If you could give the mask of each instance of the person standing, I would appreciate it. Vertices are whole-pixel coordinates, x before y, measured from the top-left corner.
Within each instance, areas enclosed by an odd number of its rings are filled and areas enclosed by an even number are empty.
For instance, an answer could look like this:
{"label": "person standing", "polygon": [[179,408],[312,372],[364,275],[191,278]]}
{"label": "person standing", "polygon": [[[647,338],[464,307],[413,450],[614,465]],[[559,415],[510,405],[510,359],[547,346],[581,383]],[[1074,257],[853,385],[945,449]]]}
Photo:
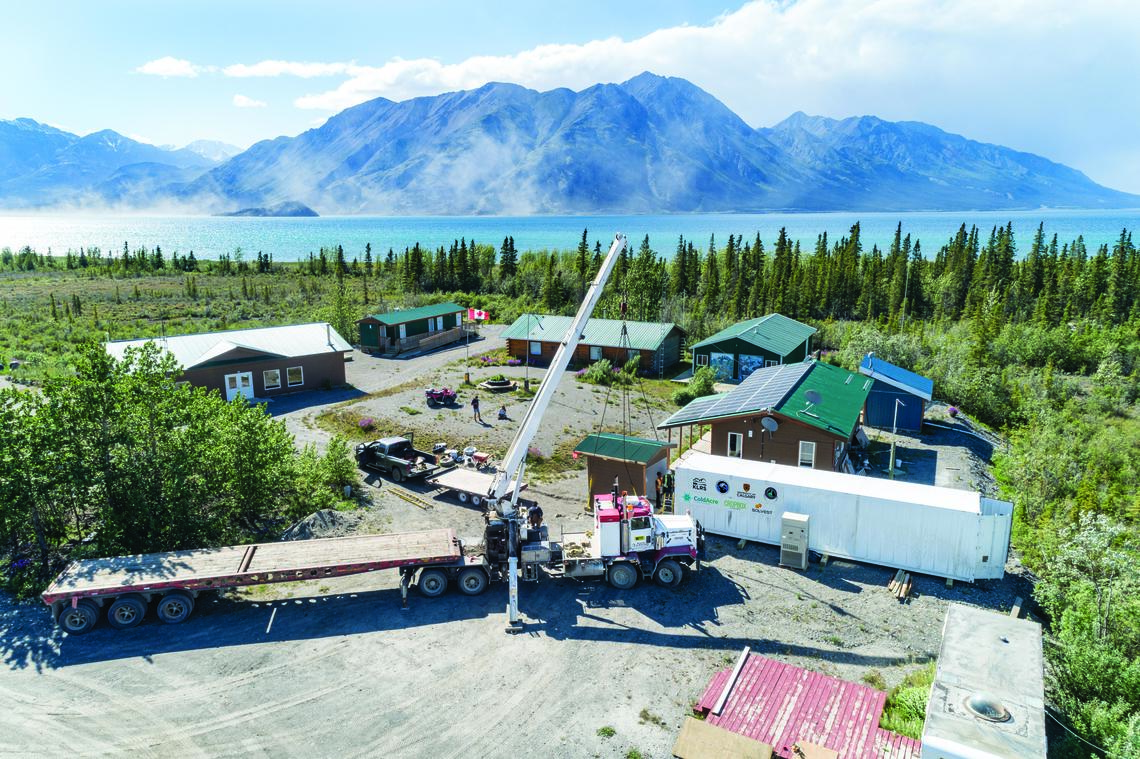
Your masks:
{"label": "person standing", "polygon": [[482,420],[480,412],[480,403],[479,398],[476,394],[472,399],[471,405],[473,410],[473,415],[476,422],[482,423]]}
{"label": "person standing", "polygon": [[655,483],[656,505],[656,512],[662,512],[662,499],[664,488],[664,483],[662,474],[659,470],[656,476]]}
{"label": "person standing", "polygon": [[670,470],[665,473],[664,478],[664,487],[665,499],[672,511],[675,506],[673,497],[675,488],[675,474]]}

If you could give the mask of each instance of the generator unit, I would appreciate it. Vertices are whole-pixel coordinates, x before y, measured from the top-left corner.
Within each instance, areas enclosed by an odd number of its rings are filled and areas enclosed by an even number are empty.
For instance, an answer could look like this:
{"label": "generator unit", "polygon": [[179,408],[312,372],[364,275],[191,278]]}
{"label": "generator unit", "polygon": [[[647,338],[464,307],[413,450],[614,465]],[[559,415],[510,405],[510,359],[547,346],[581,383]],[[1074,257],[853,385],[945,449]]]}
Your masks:
{"label": "generator unit", "polygon": [[807,570],[808,562],[809,526],[810,520],[809,515],[791,512],[784,512],[782,516],[780,550],[779,565],[803,571]]}

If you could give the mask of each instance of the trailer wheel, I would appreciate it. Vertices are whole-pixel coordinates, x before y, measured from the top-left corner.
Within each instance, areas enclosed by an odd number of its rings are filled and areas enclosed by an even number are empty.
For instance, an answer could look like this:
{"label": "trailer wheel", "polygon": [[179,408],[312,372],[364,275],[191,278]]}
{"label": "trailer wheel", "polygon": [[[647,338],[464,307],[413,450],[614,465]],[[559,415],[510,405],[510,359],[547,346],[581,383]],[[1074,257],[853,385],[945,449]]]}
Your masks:
{"label": "trailer wheel", "polygon": [[437,569],[426,569],[420,573],[417,585],[418,590],[423,596],[431,598],[437,597],[441,595],[446,591],[448,584],[448,579],[447,575],[444,571]]}
{"label": "trailer wheel", "polygon": [[471,504],[477,507],[481,505],[483,501],[482,497],[474,493],[471,497]]}
{"label": "trailer wheel", "polygon": [[163,596],[159,601],[156,608],[158,618],[166,624],[175,624],[183,622],[192,612],[194,605],[194,600],[189,594],[179,591],[173,591]]}
{"label": "trailer wheel", "polygon": [[614,587],[621,590],[625,590],[633,588],[636,584],[638,579],[638,572],[632,565],[626,562],[614,563],[609,569],[607,577],[610,584]]}
{"label": "trailer wheel", "polygon": [[457,498],[459,502],[464,504],[468,503],[470,497],[468,493],[460,491],[457,491]]}
{"label": "trailer wheel", "polygon": [[468,567],[461,571],[458,577],[458,586],[462,593],[472,596],[481,594],[488,587],[488,577],[486,573],[483,569],[476,567]]}
{"label": "trailer wheel", "polygon": [[678,563],[671,559],[665,559],[659,563],[655,575],[656,580],[662,587],[673,588],[679,586],[683,578],[683,571]]}
{"label": "trailer wheel", "polygon": [[69,634],[78,635],[86,633],[95,627],[99,618],[98,607],[93,602],[84,599],[79,601],[75,607],[67,606],[63,609],[58,618],[59,625]]}
{"label": "trailer wheel", "polygon": [[146,613],[146,605],[142,598],[135,595],[127,595],[116,598],[110,605],[107,612],[107,619],[110,627],[121,630],[134,627],[141,623]]}

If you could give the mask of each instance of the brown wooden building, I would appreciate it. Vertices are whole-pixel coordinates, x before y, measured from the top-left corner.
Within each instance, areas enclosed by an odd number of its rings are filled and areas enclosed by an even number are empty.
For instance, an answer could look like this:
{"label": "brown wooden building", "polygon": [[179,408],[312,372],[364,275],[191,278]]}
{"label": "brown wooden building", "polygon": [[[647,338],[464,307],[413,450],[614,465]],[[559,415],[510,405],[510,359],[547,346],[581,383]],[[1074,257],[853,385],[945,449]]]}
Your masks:
{"label": "brown wooden building", "polygon": [[[674,323],[624,322],[626,334],[622,334],[622,321],[590,318],[571,360],[571,365],[586,366],[604,358],[619,369],[634,356],[640,356],[640,368],[654,376],[663,376],[665,371],[680,361],[681,345],[685,332]],[[522,361],[528,360],[534,365],[548,365],[552,360],[572,322],[572,317],[523,314],[503,333],[510,355]]]}
{"label": "brown wooden building", "polygon": [[619,489],[631,494],[655,496],[655,477],[660,472],[663,476],[668,469],[669,450],[676,445],[665,441],[652,440],[611,433],[590,434],[575,447],[573,455],[586,457],[589,494],[593,495],[611,492],[615,476],[619,482]]}
{"label": "brown wooden building", "polygon": [[730,392],[698,398],[657,426],[660,430],[679,431],[681,438],[698,434],[707,426],[710,430],[711,454],[716,455],[836,471],[853,471],[847,453],[861,420],[861,414],[874,381],[829,364],[810,360],[802,363],[781,365],[758,369]]}
{"label": "brown wooden building", "polygon": [[345,385],[345,358],[352,348],[328,323],[307,324],[108,342],[105,349],[112,356],[121,360],[128,349],[152,343],[175,357],[183,371],[178,379],[193,385],[219,391],[227,401],[239,395],[250,400],[301,391]]}

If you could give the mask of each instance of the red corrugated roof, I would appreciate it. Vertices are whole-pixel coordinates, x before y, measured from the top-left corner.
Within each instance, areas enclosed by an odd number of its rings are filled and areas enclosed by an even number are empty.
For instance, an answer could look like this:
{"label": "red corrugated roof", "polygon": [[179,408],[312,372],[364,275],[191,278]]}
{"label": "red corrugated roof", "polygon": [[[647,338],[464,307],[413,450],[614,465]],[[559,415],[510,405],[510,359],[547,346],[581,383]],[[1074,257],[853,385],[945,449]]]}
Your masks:
{"label": "red corrugated roof", "polygon": [[809,741],[837,751],[842,759],[919,759],[921,742],[878,728],[887,695],[873,688],[802,669],[750,653],[720,715],[710,714],[731,674],[731,667],[716,673],[695,708],[712,724],[772,745],[777,756],[791,759],[791,745],[797,741]]}

